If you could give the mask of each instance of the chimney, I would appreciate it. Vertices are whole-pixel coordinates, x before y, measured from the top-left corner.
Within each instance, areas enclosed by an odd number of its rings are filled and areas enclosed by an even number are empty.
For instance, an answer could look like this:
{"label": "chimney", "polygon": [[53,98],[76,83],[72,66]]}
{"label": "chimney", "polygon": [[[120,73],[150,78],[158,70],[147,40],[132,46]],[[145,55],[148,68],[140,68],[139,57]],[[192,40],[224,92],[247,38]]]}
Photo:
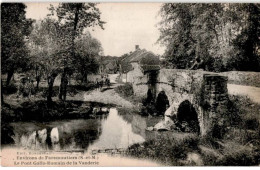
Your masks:
{"label": "chimney", "polygon": [[139,48],[140,50],[139,45],[135,45],[135,50],[139,50]]}

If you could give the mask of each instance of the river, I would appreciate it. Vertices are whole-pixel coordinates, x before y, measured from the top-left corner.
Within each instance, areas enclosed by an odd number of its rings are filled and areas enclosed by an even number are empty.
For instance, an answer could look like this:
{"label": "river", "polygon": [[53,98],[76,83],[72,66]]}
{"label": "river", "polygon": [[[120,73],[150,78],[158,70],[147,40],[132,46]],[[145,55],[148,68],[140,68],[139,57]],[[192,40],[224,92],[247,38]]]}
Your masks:
{"label": "river", "polygon": [[53,150],[74,151],[78,150],[86,152],[94,150],[117,149],[125,149],[136,143],[142,143],[146,140],[156,138],[159,132],[155,132],[145,131],[146,127],[150,126],[160,121],[161,117],[145,117],[135,114],[120,114],[116,108],[111,108],[108,114],[89,119],[78,119],[54,121],[41,123],[39,122],[15,122],[10,124],[13,130],[13,134],[14,144],[9,146],[25,149],[42,150]]}

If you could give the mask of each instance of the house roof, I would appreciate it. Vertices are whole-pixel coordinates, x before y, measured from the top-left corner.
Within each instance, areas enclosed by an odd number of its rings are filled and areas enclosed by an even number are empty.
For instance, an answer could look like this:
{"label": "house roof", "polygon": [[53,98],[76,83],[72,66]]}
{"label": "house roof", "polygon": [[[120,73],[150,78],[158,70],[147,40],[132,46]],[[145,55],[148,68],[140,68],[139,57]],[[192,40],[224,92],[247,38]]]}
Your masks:
{"label": "house roof", "polygon": [[116,68],[117,66],[115,60],[114,62],[112,61],[108,63],[107,63],[105,67],[107,68],[105,69],[109,69],[112,70]]}
{"label": "house roof", "polygon": [[123,59],[122,58],[122,62],[126,62],[124,63],[129,62],[133,59],[139,56],[145,52],[147,50],[142,49],[144,50],[138,49],[133,52],[128,56]]}
{"label": "house roof", "polygon": [[160,68],[159,64],[160,62],[159,57],[157,56],[153,53],[144,49],[137,49],[132,53],[121,61],[121,68],[124,73],[132,70],[131,62],[138,62],[141,66],[143,70],[144,71],[159,70]]}
{"label": "house roof", "polygon": [[141,68],[142,68],[144,72],[151,71],[153,71],[160,70],[160,66],[158,65],[142,65]]}

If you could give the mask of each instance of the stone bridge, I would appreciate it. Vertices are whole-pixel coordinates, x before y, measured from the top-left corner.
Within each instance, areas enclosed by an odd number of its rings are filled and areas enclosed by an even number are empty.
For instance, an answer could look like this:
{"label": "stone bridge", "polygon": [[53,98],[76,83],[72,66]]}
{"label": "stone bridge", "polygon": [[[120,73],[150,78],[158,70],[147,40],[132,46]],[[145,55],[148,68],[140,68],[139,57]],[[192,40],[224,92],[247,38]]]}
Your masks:
{"label": "stone bridge", "polygon": [[225,114],[227,114],[228,93],[227,92],[227,77],[215,73],[196,70],[167,69],[160,69],[162,70],[147,73],[142,76],[133,77],[133,82],[132,82],[135,95],[143,97],[146,97],[148,89],[151,89],[155,99],[161,91],[164,91],[169,101],[170,106],[165,113],[165,124],[167,121],[171,121],[175,118],[191,117],[195,115],[188,115],[191,114],[195,114],[186,110],[186,114],[180,111],[186,109],[182,106],[191,107],[188,110],[194,110],[199,126],[201,136],[207,135],[213,133],[215,127],[218,127],[222,125],[227,121]]}

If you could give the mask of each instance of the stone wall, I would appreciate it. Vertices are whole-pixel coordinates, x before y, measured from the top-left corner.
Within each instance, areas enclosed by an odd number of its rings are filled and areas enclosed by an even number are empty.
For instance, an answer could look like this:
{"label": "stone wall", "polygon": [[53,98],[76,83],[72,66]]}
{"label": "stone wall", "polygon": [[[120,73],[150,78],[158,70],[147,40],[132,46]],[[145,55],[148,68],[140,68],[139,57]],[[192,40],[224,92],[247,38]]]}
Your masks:
{"label": "stone wall", "polygon": [[134,79],[142,78],[144,75],[139,64],[135,62],[133,63],[131,63],[131,64],[133,68],[133,70],[128,72],[127,75],[127,82],[132,83],[137,80]]}
{"label": "stone wall", "polygon": [[133,82],[133,86],[134,94],[137,96],[141,97],[145,97],[147,94],[147,93],[149,86],[147,82],[148,82],[148,76],[146,73],[146,75],[134,77]]}
{"label": "stone wall", "polygon": [[127,82],[132,83],[133,87],[134,93],[136,96],[140,96],[142,97],[146,96],[148,89],[148,83],[147,85],[148,79],[148,75],[143,73],[139,64],[137,63],[131,63],[133,68],[135,68],[132,71],[128,72],[127,77]]}
{"label": "stone wall", "polygon": [[[213,127],[216,122],[221,122],[226,120],[222,120],[222,114],[221,110],[226,107],[228,97],[227,88],[227,77],[214,73],[197,70],[191,70],[169,69],[161,69],[158,74],[157,81],[155,86],[156,90],[156,97],[160,91],[165,91],[169,101],[170,105],[168,109],[165,113],[167,120],[177,114],[178,109],[181,103],[187,100],[193,105],[196,110],[198,117],[201,131],[201,135],[205,135],[211,133]],[[134,93],[139,96],[146,97],[147,91],[151,86],[149,83],[148,77],[148,73],[142,76],[140,75],[134,78],[133,85]]]}
{"label": "stone wall", "polygon": [[203,77],[203,81],[200,92],[198,95],[199,99],[196,104],[200,106],[199,116],[201,132],[202,135],[212,135],[213,128],[217,126],[220,127],[225,125],[228,120],[224,119],[226,118],[225,114],[227,114],[228,93],[227,86],[227,82],[228,78],[223,76],[217,75],[208,74],[204,74]]}

